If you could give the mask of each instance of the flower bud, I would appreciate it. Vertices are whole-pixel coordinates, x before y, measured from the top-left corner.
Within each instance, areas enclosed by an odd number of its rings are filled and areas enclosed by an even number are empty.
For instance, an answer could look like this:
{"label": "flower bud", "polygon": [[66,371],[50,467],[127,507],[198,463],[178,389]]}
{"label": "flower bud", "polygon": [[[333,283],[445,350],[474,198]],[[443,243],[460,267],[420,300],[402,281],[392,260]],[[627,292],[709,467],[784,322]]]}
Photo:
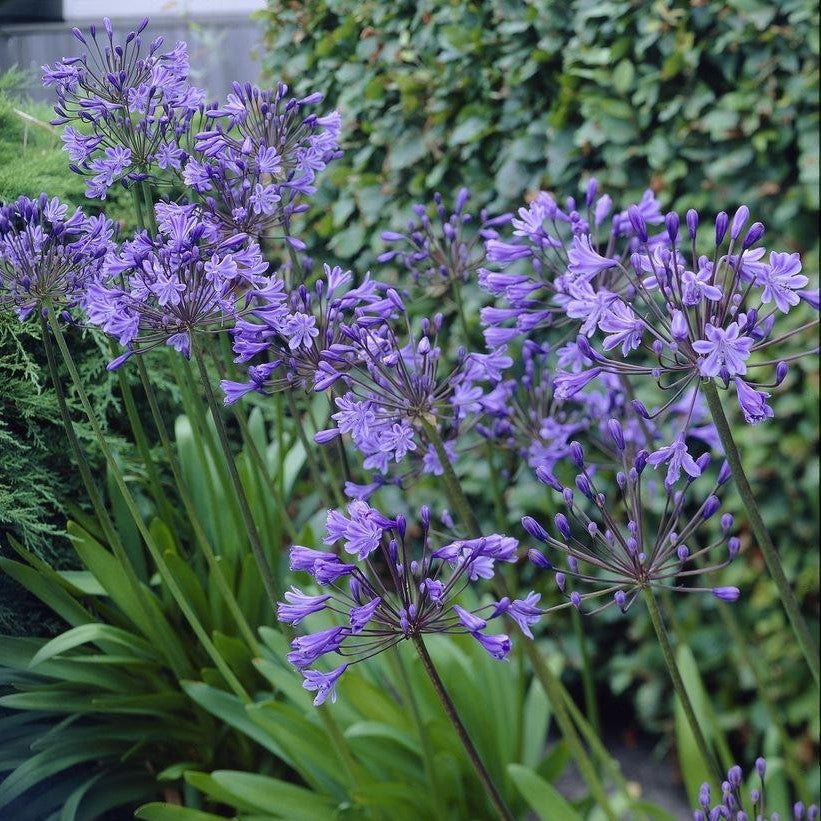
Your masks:
{"label": "flower bud", "polygon": [[522,525],[529,535],[544,543],[549,542],[549,536],[545,529],[533,518],[529,516],[524,516],[521,520]]}
{"label": "flower bud", "polygon": [[683,312],[679,310],[674,310],[672,315],[671,328],[671,332],[673,337],[678,340],[682,340],[688,338],[689,332],[686,318]]}
{"label": "flower bud", "polygon": [[575,591],[570,594],[570,600],[574,607],[578,610],[580,610],[581,602],[581,595]]}
{"label": "flower bud", "polygon": [[563,572],[557,572],[555,575],[555,580],[558,587],[561,592],[565,592],[566,578]]}
{"label": "flower bud", "polygon": [[740,592],[737,587],[719,587],[713,588],[712,592],[715,597],[721,600],[729,602],[734,602],[739,598]]}
{"label": "flower bud", "polygon": [[706,520],[712,517],[719,509],[721,503],[718,497],[714,495],[710,495],[705,502],[702,513],[702,519]]}
{"label": "flower bud", "polygon": [[554,517],[554,524],[564,539],[569,539],[571,535],[571,529],[568,521],[564,514],[558,512]]}
{"label": "flower bud", "polygon": [[755,222],[750,228],[747,233],[742,244],[742,248],[745,250],[749,248],[760,240],[763,236],[765,232],[765,226],[760,222]]}
{"label": "flower bud", "polygon": [[578,474],[575,479],[575,483],[580,492],[586,497],[591,500],[593,499],[593,493],[592,488],[588,479],[584,474]]}
{"label": "flower bud", "polygon": [[745,205],[741,205],[736,212],[733,218],[730,233],[731,239],[735,241],[739,236],[749,218],[749,208]]}
{"label": "flower bud", "polygon": [[542,482],[558,492],[563,492],[564,488],[562,484],[558,481],[552,473],[543,466],[539,466],[536,470],[537,478]]}
{"label": "flower bud", "polygon": [[737,537],[730,537],[728,540],[728,548],[729,560],[732,561],[738,554],[740,550],[740,539]]}
{"label": "flower bud", "polygon": [[622,427],[619,421],[612,417],[608,422],[608,428],[611,436],[617,448],[622,452],[625,448],[625,441]]}
{"label": "flower bud", "polygon": [[717,479],[717,483],[719,486],[725,484],[731,477],[732,473],[729,465],[727,461],[725,460],[722,465],[719,472]]}
{"label": "flower bud", "polygon": [[776,385],[780,385],[786,377],[789,371],[789,367],[788,363],[781,361],[776,366]]}
{"label": "flower bud", "polygon": [[632,402],[632,406],[635,412],[642,418],[648,421],[651,417],[646,407],[640,400],[634,399]]}
{"label": "flower bud", "polygon": [[527,556],[529,561],[539,569],[551,569],[552,565],[542,552],[534,548],[528,550]]}
{"label": "flower bud", "polygon": [[726,212],[722,211],[716,216],[715,227],[715,236],[716,246],[720,246],[722,243],[726,234],[729,223],[729,218]]}
{"label": "flower bud", "polygon": [[571,459],[577,468],[583,469],[584,464],[584,451],[582,445],[576,441],[570,442],[570,453]]}
{"label": "flower bud", "polygon": [[722,530],[725,534],[729,532],[733,524],[734,519],[733,515],[729,513],[726,513],[721,516],[720,522]]}
{"label": "flower bud", "polygon": [[618,590],[614,595],[615,602],[620,609],[624,609],[626,602],[626,596],[623,590]]}
{"label": "flower bud", "polygon": [[694,240],[696,237],[699,221],[698,212],[694,209],[688,209],[686,216],[686,222],[690,238]]}
{"label": "flower bud", "polygon": [[648,240],[648,234],[645,220],[639,209],[636,205],[631,205],[628,210],[628,217],[634,231],[642,243],[646,243]]}
{"label": "flower bud", "polygon": [[671,242],[674,243],[678,236],[680,225],[680,221],[677,213],[670,211],[665,218],[665,226]]}

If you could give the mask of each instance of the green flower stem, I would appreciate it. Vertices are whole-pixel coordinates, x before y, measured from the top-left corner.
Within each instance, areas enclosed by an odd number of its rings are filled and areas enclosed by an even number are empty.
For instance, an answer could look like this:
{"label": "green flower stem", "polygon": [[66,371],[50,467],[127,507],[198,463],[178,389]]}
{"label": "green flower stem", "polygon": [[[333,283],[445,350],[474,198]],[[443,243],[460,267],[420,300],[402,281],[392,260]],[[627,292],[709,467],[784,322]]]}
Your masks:
{"label": "green flower stem", "polygon": [[[194,386],[189,367],[185,367],[178,356],[172,355],[170,359],[176,382],[181,392],[184,416],[188,420],[194,434],[192,438],[198,459],[204,471],[209,474],[205,482],[205,488],[208,499],[208,506],[211,513],[215,540],[220,543],[227,543],[231,532],[240,532],[242,525],[241,518],[234,494],[229,492],[229,481],[222,457],[214,441],[213,431],[207,422],[207,417],[202,398]],[[210,472],[211,466],[219,473],[218,483],[211,481]],[[223,497],[218,496],[217,485],[223,492]]]}
{"label": "green flower stem", "polygon": [[[524,641],[524,647],[536,675],[543,687],[552,707],[561,731],[569,750],[598,804],[611,821],[616,821],[616,816],[610,805],[603,785],[590,758],[585,750],[565,706],[565,687],[546,663],[534,641]],[[481,528],[449,460],[440,436],[434,425],[423,418],[421,424],[429,442],[433,445],[443,469],[442,477],[448,498],[468,530],[470,537],[477,538],[481,536]],[[506,582],[498,575],[494,581],[496,589],[501,596],[509,595]]]}
{"label": "green flower stem", "polygon": [[762,518],[743,466],[730,426],[724,412],[716,386],[712,380],[703,380],[701,386],[740,496],[748,516],[753,533],[761,550],[805,659],[817,686],[819,685],[819,652],[812,638],[797,601],[785,574],[773,542]]}
{"label": "green flower stem", "polygon": [[[51,380],[55,390],[60,414],[73,456],[79,470],[82,481],[94,511],[95,516],[101,527],[105,538],[112,548],[142,603],[144,604],[142,586],[134,568],[133,563],[110,517],[93,477],[90,467],[77,437],[73,422],[68,408],[62,383],[57,367],[56,355],[51,338],[51,332],[45,318],[41,316],[41,331]],[[150,610],[145,606],[146,615],[150,617]]]}
{"label": "green flower stem", "polygon": [[185,616],[203,647],[210,656],[232,690],[246,702],[250,701],[250,697],[225,661],[207,633],[166,562],[162,552],[141,516],[135,501],[119,469],[92,408],[54,312],[49,311],[49,322],[61,353],[69,372],[79,397],[116,484],[143,539],[169,591]]}
{"label": "green flower stem", "polygon": [[430,734],[425,726],[413,688],[412,684],[398,646],[394,646],[387,653],[388,659],[393,671],[403,699],[409,707],[414,720],[422,752],[423,763],[427,780],[433,795],[433,804],[437,806],[440,802],[438,795],[437,781],[435,777],[434,750],[431,743]]}
{"label": "green flower stem", "polygon": [[[314,454],[315,447],[309,442],[302,423],[302,418],[300,414],[292,391],[286,391],[290,412],[295,425],[299,439],[302,444],[311,478],[317,489],[327,505],[332,508],[336,505],[344,506],[344,500],[338,501],[332,493],[328,490],[328,486],[323,479],[322,472]],[[340,493],[337,487],[336,496]]]}
{"label": "green flower stem", "polygon": [[213,390],[202,352],[195,334],[191,334],[191,344],[205,392],[206,400],[212,415],[233,486],[235,490],[247,536],[267,594],[274,609],[280,597],[279,587],[265,553],[253,515],[232,453],[227,431],[221,413],[221,409]]}
{"label": "green flower stem", "polygon": [[145,395],[148,401],[153,421],[158,433],[181,500],[197,541],[213,574],[218,588],[239,630],[252,652],[259,655],[259,644],[224,574],[222,565],[214,550],[202,525],[177,461],[168,432],[160,411],[155,394],[142,358],[138,356],[136,360]]}
{"label": "green flower stem", "polygon": [[122,369],[117,369],[118,382],[129,422],[140,456],[146,468],[149,485],[161,517],[169,526],[175,545],[180,546],[174,524],[176,517],[169,503],[167,496],[162,487],[162,482],[158,468],[150,450],[148,439],[137,409],[132,390]]}
{"label": "green flower stem", "polygon": [[590,663],[588,648],[588,641],[583,628],[581,615],[575,608],[571,608],[571,619],[576,639],[579,646],[581,658],[581,671],[586,715],[589,722],[596,733],[600,734],[600,725],[594,680]]}
{"label": "green flower stem", "polygon": [[700,754],[707,769],[718,779],[717,784],[722,782],[722,773],[701,729],[691,701],[687,693],[676,662],[675,657],[663,619],[651,587],[644,587],[642,592],[672,683],[683,709]]}
{"label": "green flower stem", "polygon": [[[239,425],[244,443],[259,474],[266,489],[273,498],[280,515],[277,525],[282,524],[287,532],[290,539],[296,542],[297,536],[295,528],[287,511],[281,488],[275,482],[250,430],[247,416],[240,405],[236,404],[232,407],[232,411]],[[223,363],[212,349],[211,353],[220,378],[225,378],[226,374]]]}
{"label": "green flower stem", "polygon": [[456,732],[487,795],[495,809],[499,818],[505,821],[514,821],[514,817],[508,809],[491,776],[483,762],[458,714],[457,710],[448,693],[420,635],[412,637],[425,670],[444,709]]}

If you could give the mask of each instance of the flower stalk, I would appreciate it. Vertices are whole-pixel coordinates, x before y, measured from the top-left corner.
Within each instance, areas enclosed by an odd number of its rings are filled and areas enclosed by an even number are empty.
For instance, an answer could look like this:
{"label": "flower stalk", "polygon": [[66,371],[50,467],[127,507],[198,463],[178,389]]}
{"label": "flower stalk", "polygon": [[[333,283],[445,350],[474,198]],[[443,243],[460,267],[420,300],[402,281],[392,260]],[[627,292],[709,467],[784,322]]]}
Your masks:
{"label": "flower stalk", "polygon": [[432,684],[437,696],[454,728],[489,799],[494,807],[499,818],[505,821],[513,821],[514,817],[511,813],[474,745],[462,721],[454,704],[449,695],[421,636],[415,636],[413,641],[426,673]]}
{"label": "flower stalk", "polygon": [[691,701],[684,685],[661,613],[651,587],[645,587],[642,592],[674,689],[679,699],[700,754],[707,769],[718,779],[717,783],[721,784],[721,771],[703,733]]}
{"label": "flower stalk", "polygon": [[712,380],[702,380],[702,389],[738,491],[748,516],[753,533],[761,550],[771,576],[778,590],[780,598],[787,613],[791,626],[817,686],[819,685],[819,651],[812,638],[794,593],[785,574],[773,542],[764,522],[748,480],[716,387]]}
{"label": "flower stalk", "polygon": [[231,481],[235,491],[243,522],[253,554],[259,569],[262,583],[271,602],[274,606],[280,597],[279,587],[264,550],[259,534],[231,448],[220,407],[215,396],[199,342],[196,337],[192,335],[192,348],[204,389],[207,403],[212,415]]}
{"label": "flower stalk", "polygon": [[[564,696],[565,690],[560,680],[552,671],[542,656],[534,642],[526,640],[523,644],[536,676],[542,685],[553,709],[563,737],[574,759],[597,802],[610,820],[615,821],[616,817],[611,807],[603,785],[590,758],[584,748],[566,708]],[[443,469],[442,477],[448,498],[472,537],[477,538],[481,535],[481,529],[459,480],[448,458],[442,441],[434,425],[422,418],[421,423],[426,436],[436,452]],[[495,586],[500,596],[508,595],[507,586],[501,576],[495,578]]]}

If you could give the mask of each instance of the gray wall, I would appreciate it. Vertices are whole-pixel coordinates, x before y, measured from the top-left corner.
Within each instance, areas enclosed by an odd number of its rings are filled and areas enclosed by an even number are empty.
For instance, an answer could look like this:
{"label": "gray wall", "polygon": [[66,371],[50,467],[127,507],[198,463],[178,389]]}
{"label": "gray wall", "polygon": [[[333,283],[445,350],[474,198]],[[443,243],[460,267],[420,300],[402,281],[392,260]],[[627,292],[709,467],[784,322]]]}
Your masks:
{"label": "gray wall", "polygon": [[[233,80],[257,82],[260,74],[261,41],[262,25],[246,16],[209,16],[201,18],[154,18],[142,36],[148,42],[160,34],[165,37],[164,45],[170,48],[180,39],[188,41],[192,83],[205,88],[210,100],[225,97]],[[16,65],[30,74],[30,80],[26,90],[33,98],[51,102],[54,98],[52,91],[41,87],[40,66],[81,52],[84,48],[73,36],[71,29],[74,24],[84,30],[93,22],[101,28],[101,21],[76,21],[70,23],[0,24],[0,72]],[[115,28],[115,39],[120,32],[123,38],[140,21],[127,18],[111,18]]]}

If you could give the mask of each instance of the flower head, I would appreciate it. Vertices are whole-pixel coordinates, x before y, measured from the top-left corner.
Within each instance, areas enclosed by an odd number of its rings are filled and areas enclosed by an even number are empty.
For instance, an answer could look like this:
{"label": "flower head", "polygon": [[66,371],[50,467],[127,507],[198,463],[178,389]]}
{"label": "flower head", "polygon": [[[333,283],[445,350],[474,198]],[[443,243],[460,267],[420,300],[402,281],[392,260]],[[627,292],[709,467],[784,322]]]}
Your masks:
{"label": "flower head", "polygon": [[[698,255],[700,215],[690,210],[685,221],[672,211],[664,217],[650,192],[639,203],[614,216],[604,232],[605,210],[588,195],[586,216],[569,200],[564,210],[544,192],[520,213],[512,243],[487,242],[488,259],[503,271],[481,270],[480,280],[489,292],[505,301],[505,306],[485,309],[482,314],[488,340],[530,334],[537,328],[574,326],[591,377],[607,371],[627,377],[649,376],[671,394],[673,402],[703,379],[714,379],[725,388],[735,378],[740,406],[747,420],[757,422],[771,415],[765,411],[750,412],[760,388],[779,384],[761,382],[748,375],[754,369],[775,365],[779,360],[760,357],[796,334],[794,328],[773,336],[777,315],[787,313],[802,301],[818,308],[797,254],[772,252],[765,262],[765,249],[757,245],[765,233],[762,223],[754,223],[744,232],[750,211],[742,205],[731,220],[723,211],[716,219],[714,242],[710,255]],[[584,374],[563,375],[559,390],[568,396],[584,384]],[[603,354],[594,348],[598,338]],[[688,236],[681,235],[685,223]]]}
{"label": "flower head", "polygon": [[[431,542],[429,509],[420,510],[420,536],[414,536],[403,515],[390,518],[362,501],[353,501],[346,513],[329,510],[324,541],[328,547],[340,543],[345,557],[296,545],[291,550],[291,568],[309,573],[324,592],[318,595],[307,594],[293,587],[278,606],[279,620],[294,624],[323,611],[334,621],[344,615],[345,621],[293,639],[289,661],[305,675],[305,688],[317,691],[317,704],[333,693],[333,686],[346,668],[400,642],[433,633],[472,635],[494,659],[504,659],[510,651],[510,638],[487,633],[488,623],[508,611],[527,634],[534,619],[535,594],[520,602],[490,603],[468,610],[458,603],[461,591],[474,580],[492,578],[496,562],[514,562],[517,557],[517,540],[496,534],[480,538],[455,541],[436,548]],[[325,655],[341,656],[346,662],[327,674],[310,668]]]}
{"label": "flower head", "polygon": [[189,357],[193,334],[227,329],[259,303],[269,304],[284,299],[281,280],[266,274],[268,266],[256,244],[241,234],[223,239],[216,225],[201,213],[197,206],[160,203],[156,206],[159,231],[156,237],[142,231],[116,251],[110,251],[104,262],[102,276],[88,288],[86,306],[90,322],[101,327],[129,350],[112,364],[119,364],[132,353],[140,353],[164,342]]}
{"label": "flower head", "polygon": [[180,40],[171,51],[162,51],[163,37],[157,37],[144,50],[143,33],[148,23],[147,19],[120,41],[116,41],[111,23],[105,18],[102,32],[93,24],[86,33],[74,28],[74,36],[87,50],[78,56],[66,58],[43,68],[43,85],[55,88],[58,97],[55,124],[78,123],[82,129],[67,126],[62,138],[74,171],[88,175],[86,196],[105,198],[108,189],[120,179],[126,184],[145,178],[154,169],[179,169],[186,154],[180,145],[188,134],[193,118],[204,104],[204,92],[188,84],[188,47]]}
{"label": "flower head", "polygon": [[[208,127],[195,135],[195,147],[183,170],[183,181],[201,196],[205,207],[229,233],[242,232],[258,237],[276,227],[287,228],[291,217],[305,207],[299,204],[300,197],[313,194],[316,175],[341,153],[338,146],[341,118],[336,111],[321,116],[309,111],[310,107],[322,101],[322,94],[312,94],[303,98],[289,97],[287,84],[279,83],[275,89],[263,90],[254,85],[235,82],[226,102],[205,112]],[[297,240],[288,239],[296,247],[304,247]]]}
{"label": "flower head", "polygon": [[87,217],[78,209],[69,215],[68,207],[55,198],[50,200],[43,194],[34,200],[23,197],[0,208],[0,309],[12,308],[22,321],[36,309],[63,311],[83,303],[87,286],[97,277],[104,256],[114,248],[115,225],[104,217]]}
{"label": "flower head", "polygon": [[710,786],[707,782],[701,786],[698,798],[698,808],[693,811],[693,821],[718,821],[722,819],[755,819],[759,821],[785,821],[788,817],[796,821],[816,821],[819,817],[819,808],[815,805],[806,806],[800,801],[794,804],[790,815],[777,813],[766,800],[765,779],[767,767],[766,760],[760,756],[755,763],[758,784],[747,791],[744,786],[744,774],[741,766],[735,765],[728,770],[726,780],[721,783],[721,799],[713,805]]}
{"label": "flower head", "polygon": [[456,195],[453,212],[448,212],[439,193],[434,194],[436,220],[431,219],[425,206],[420,204],[413,207],[415,218],[407,224],[407,233],[389,231],[382,233],[382,239],[394,247],[378,257],[380,262],[399,260],[417,282],[422,279],[433,285],[438,280],[460,284],[469,280],[485,260],[484,242],[498,237],[496,228],[510,221],[510,214],[490,218],[486,210],[481,211],[478,218],[464,210],[470,197],[469,189],[461,188]]}
{"label": "flower head", "polygon": [[[729,535],[733,517],[722,516],[722,537],[709,544],[700,543],[703,523],[714,517],[719,509],[718,489],[729,475],[728,471],[720,471],[710,493],[695,494],[695,480],[707,472],[710,461],[709,454],[692,461],[681,438],[670,452],[655,460],[645,449],[628,458],[628,449],[621,444],[622,468],[615,476],[620,498],[611,501],[596,487],[596,477],[586,465],[584,451],[578,443],[573,444],[571,460],[579,471],[575,480],[576,491],[562,485],[552,476],[544,477],[550,486],[561,495],[567,511],[554,516],[555,538],[534,520],[522,521],[527,531],[544,544],[564,555],[567,562],[556,573],[557,585],[573,605],[581,609],[582,605],[607,596],[605,603],[595,605],[594,613],[614,603],[625,612],[641,590],[649,586],[684,592],[706,591],[723,600],[732,601],[738,597],[738,589],[725,587],[697,588],[677,583],[725,567],[739,552],[739,540]],[[675,489],[680,477],[672,478],[669,471],[662,495],[644,473],[648,464],[672,459],[681,460],[677,470],[687,473],[684,488]],[[726,560],[704,567],[698,560],[722,546],[726,544]],[[583,594],[570,589],[569,580],[594,590]],[[617,425],[613,425],[614,440],[620,441]],[[664,502],[661,508],[655,502],[659,495]]]}
{"label": "flower head", "polygon": [[359,287],[350,288],[352,274],[336,266],[332,269],[326,263],[323,275],[311,289],[303,285],[296,289],[287,300],[281,293],[271,293],[271,299],[260,299],[252,311],[239,320],[232,331],[236,362],[248,362],[260,356],[268,358],[264,364],[250,366],[248,383],[222,382],[227,405],[252,390],[265,394],[285,390],[324,390],[340,379],[340,368],[344,373],[344,356],[333,355],[334,368],[327,363],[325,357],[347,348],[346,322],[348,309],[381,301],[384,287],[368,277]]}

